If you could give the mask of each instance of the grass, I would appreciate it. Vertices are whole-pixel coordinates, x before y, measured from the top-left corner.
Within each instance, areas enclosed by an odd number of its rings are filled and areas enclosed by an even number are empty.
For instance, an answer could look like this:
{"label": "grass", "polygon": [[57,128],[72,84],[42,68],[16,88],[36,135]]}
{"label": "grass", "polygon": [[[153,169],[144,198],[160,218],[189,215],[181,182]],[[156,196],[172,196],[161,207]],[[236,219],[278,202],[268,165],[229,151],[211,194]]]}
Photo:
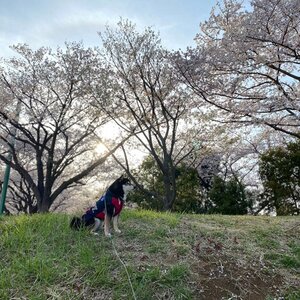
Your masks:
{"label": "grass", "polygon": [[[300,220],[296,217],[266,217],[176,214],[155,212],[142,210],[125,210],[121,217],[122,234],[112,236],[113,242],[121,258],[127,267],[137,299],[256,299],[282,299],[293,300],[300,299]],[[100,235],[92,236],[87,229],[76,232],[69,229],[70,216],[62,214],[39,214],[29,216],[0,217],[0,299],[26,299],[33,300],[56,299],[133,299],[126,272],[124,268],[113,252],[112,241]]]}

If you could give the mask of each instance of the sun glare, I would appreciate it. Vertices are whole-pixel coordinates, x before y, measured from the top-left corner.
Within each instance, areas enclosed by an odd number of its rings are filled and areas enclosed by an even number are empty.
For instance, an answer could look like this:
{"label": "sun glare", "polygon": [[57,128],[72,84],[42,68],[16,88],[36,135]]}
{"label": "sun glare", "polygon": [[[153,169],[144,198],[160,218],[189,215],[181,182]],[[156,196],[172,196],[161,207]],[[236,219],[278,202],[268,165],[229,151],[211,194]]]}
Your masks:
{"label": "sun glare", "polygon": [[100,144],[99,142],[95,148],[95,152],[98,154],[103,154],[108,151],[107,150],[107,149],[104,144],[100,142]]}
{"label": "sun glare", "polygon": [[113,140],[119,137],[121,133],[121,131],[119,127],[115,124],[113,122],[109,122],[100,128],[99,132],[99,136],[104,139],[111,140]]}

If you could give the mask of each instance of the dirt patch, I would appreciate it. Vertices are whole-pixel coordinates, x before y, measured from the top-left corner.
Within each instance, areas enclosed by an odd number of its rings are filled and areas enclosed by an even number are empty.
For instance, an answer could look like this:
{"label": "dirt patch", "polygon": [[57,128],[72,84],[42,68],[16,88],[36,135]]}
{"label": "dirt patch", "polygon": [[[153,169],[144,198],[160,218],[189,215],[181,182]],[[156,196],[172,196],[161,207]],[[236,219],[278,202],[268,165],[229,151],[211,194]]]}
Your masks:
{"label": "dirt patch", "polygon": [[[181,299],[176,292],[176,285],[169,286],[159,281],[167,271],[175,265],[187,266],[187,271],[180,282],[181,286],[191,291],[191,299],[212,300],[251,300],[282,299],[289,287],[297,288],[297,283],[291,281],[295,276],[286,276],[287,272],[268,261],[265,255],[269,250],[269,244],[261,246],[261,229],[256,236],[253,232],[253,228],[248,229],[248,219],[225,226],[231,219],[214,219],[200,223],[192,218],[184,218],[178,226],[170,228],[161,223],[148,226],[147,231],[135,231],[135,224],[129,226],[131,236],[120,236],[117,241],[117,247],[126,265],[135,266],[135,272],[143,274],[145,271],[158,268],[161,274],[155,279],[146,277],[155,294],[152,299]],[[265,237],[266,243],[270,240]],[[277,248],[282,246],[276,243]],[[137,274],[137,277],[144,277]]]}
{"label": "dirt patch", "polygon": [[212,300],[229,298],[233,299],[262,300],[266,299],[267,296],[274,296],[278,293],[278,288],[282,283],[282,278],[278,275],[269,273],[265,271],[239,265],[233,261],[229,261],[229,258],[225,256],[219,255],[218,262],[211,257],[203,256],[198,256],[198,261],[193,263],[191,267],[192,276],[195,280],[194,283],[196,286],[194,296],[198,299]]}
{"label": "dirt patch", "polygon": [[268,296],[279,297],[284,281],[283,277],[275,272],[273,268],[264,261],[256,256],[250,257],[240,253],[238,254],[230,248],[240,243],[235,239],[225,242],[216,238],[202,236],[192,247],[192,252],[190,258],[192,262],[191,267],[192,276],[196,287],[194,295],[196,299],[210,300],[223,299],[261,300],[265,300]]}
{"label": "dirt patch", "polygon": [[[248,226],[242,218],[237,224],[230,219],[218,219],[218,224],[212,216],[212,219],[199,223],[192,219],[184,218],[183,222],[177,227],[177,235],[184,238],[180,240],[190,245],[190,251],[187,251],[186,255],[177,255],[178,260],[184,260],[190,267],[191,274],[189,283],[193,292],[193,299],[214,300],[232,299],[237,300],[254,300],[277,299],[282,299],[289,287],[294,288],[300,284],[291,283],[293,276],[286,277],[287,272],[277,267],[265,258],[265,255],[270,249],[261,247],[257,242],[262,237],[248,234],[249,231]],[[225,224],[230,221],[233,224]],[[219,222],[223,221],[224,225]]]}

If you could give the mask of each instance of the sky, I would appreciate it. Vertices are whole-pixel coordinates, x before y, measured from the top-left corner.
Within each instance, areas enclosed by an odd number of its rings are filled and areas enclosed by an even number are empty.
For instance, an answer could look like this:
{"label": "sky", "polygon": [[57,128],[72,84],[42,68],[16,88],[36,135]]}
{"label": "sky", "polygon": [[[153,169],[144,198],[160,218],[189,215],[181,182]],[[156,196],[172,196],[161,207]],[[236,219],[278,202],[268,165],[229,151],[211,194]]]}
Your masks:
{"label": "sky", "polygon": [[103,31],[106,25],[114,26],[121,18],[130,20],[137,25],[138,30],[150,26],[161,35],[162,44],[171,50],[182,49],[194,45],[193,39],[199,31],[199,23],[208,19],[211,10],[218,0],[94,0],[0,0],[0,57],[9,57],[15,54],[8,46],[24,42],[34,49],[44,46],[55,48],[58,46],[63,47],[65,41],[82,41],[85,46],[100,46],[100,39],[97,33]]}

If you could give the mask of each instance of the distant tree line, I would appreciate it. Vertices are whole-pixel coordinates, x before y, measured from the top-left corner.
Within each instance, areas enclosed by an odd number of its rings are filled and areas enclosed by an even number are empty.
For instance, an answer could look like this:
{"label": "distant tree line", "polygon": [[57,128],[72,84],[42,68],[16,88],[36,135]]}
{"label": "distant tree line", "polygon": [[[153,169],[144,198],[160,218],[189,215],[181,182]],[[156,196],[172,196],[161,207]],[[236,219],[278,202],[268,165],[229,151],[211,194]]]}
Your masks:
{"label": "distant tree line", "polygon": [[[270,150],[260,156],[259,163],[259,172],[263,185],[263,189],[259,196],[252,193],[239,179],[234,176],[226,178],[220,173],[211,174],[210,179],[206,177],[205,182],[201,176],[201,170],[190,167],[183,164],[176,169],[177,191],[177,197],[173,209],[174,211],[194,213],[239,215],[248,214],[258,214],[259,212],[270,213],[275,212],[279,215],[300,215],[300,142],[295,143],[290,143],[285,147],[277,147]],[[142,184],[146,187],[148,191],[153,191],[153,195],[149,194],[144,194],[139,190],[130,195],[129,199],[144,208],[159,210],[163,208],[158,194],[162,195],[163,189],[161,174],[151,157],[147,157],[135,172],[135,175]]]}

